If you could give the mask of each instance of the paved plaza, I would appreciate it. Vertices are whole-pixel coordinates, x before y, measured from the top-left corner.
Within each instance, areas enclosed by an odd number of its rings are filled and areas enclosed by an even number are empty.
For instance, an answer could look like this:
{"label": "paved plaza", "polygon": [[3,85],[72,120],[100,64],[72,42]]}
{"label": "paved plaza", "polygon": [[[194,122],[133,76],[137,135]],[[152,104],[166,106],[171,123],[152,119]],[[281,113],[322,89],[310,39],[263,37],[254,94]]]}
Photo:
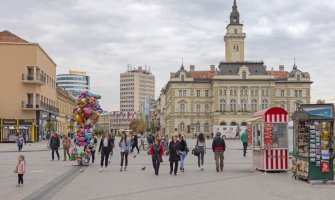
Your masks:
{"label": "paved plaza", "polygon": [[[205,171],[198,171],[196,156],[189,154],[186,159],[185,172],[179,172],[177,177],[169,175],[168,157],[164,157],[159,176],[155,177],[151,164],[151,157],[142,152],[134,158],[134,154],[130,155],[128,169],[125,173],[119,171],[120,154],[117,148],[110,166],[103,172],[98,172],[100,167],[97,163],[85,168],[81,173],[79,167],[75,166],[75,162],[62,161],[63,156],[61,151],[61,161],[51,161],[51,152],[47,150],[46,143],[38,143],[25,146],[21,154],[26,155],[27,167],[27,172],[24,177],[24,187],[16,188],[17,177],[13,172],[19,152],[15,152],[16,148],[15,144],[0,144],[0,189],[1,199],[30,199],[52,199],[56,200],[73,199],[83,199],[92,200],[113,199],[117,200],[128,199],[148,200],[153,199],[165,200],[178,199],[188,200],[207,199],[219,200],[240,199],[257,200],[268,199],[275,200],[279,199],[314,200],[320,199],[325,200],[335,199],[335,185],[311,185],[305,182],[292,179],[290,173],[262,173],[252,169],[252,152],[248,153],[246,158],[242,157],[241,142],[231,140],[226,142],[228,148],[225,154],[225,164],[224,171],[220,173],[215,172],[213,154],[209,148],[205,157]],[[195,140],[188,140],[189,146],[193,147]],[[207,141],[207,147],[211,147],[211,141]],[[142,170],[145,165],[146,169]]]}

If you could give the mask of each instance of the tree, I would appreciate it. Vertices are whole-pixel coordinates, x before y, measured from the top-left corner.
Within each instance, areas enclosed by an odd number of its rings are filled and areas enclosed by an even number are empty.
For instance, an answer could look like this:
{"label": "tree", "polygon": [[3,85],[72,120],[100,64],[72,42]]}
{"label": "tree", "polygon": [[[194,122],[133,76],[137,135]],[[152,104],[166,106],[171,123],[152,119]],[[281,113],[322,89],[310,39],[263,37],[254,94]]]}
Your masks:
{"label": "tree", "polygon": [[140,133],[144,133],[145,131],[146,126],[146,122],[144,120],[140,119],[134,119],[136,120],[132,120],[129,126],[129,128],[135,132]]}
{"label": "tree", "polygon": [[154,121],[151,121],[150,126],[151,131],[154,133],[157,131],[156,126]]}
{"label": "tree", "polygon": [[99,137],[102,135],[103,135],[104,131],[103,128],[99,127],[98,127],[94,129],[94,134]]}
{"label": "tree", "polygon": [[52,121],[48,121],[45,125],[45,130],[48,132],[54,131],[54,123]]}

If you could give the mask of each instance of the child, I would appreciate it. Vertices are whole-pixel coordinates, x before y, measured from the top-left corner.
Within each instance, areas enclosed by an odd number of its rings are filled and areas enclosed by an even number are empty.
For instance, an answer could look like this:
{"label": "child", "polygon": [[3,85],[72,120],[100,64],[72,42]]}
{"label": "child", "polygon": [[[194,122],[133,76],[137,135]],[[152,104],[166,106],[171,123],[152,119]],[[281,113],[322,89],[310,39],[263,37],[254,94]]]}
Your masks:
{"label": "child", "polygon": [[23,176],[25,172],[25,165],[26,167],[25,157],[23,155],[19,155],[18,160],[18,162],[16,166],[15,173],[19,174],[18,175],[18,185],[15,186],[19,187],[23,186]]}
{"label": "child", "polygon": [[295,158],[292,158],[292,165],[291,170],[293,174],[292,173],[292,178],[298,179],[297,178],[297,163]]}

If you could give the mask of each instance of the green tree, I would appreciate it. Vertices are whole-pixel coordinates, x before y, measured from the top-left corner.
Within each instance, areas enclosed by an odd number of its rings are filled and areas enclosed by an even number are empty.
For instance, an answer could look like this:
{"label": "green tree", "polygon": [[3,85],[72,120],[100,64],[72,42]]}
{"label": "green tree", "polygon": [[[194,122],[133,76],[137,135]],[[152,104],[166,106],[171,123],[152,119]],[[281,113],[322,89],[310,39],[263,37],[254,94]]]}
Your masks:
{"label": "green tree", "polygon": [[48,132],[54,131],[54,123],[52,121],[48,121],[45,125],[45,130]]}
{"label": "green tree", "polygon": [[131,122],[129,126],[130,129],[137,133],[144,133],[146,128],[146,122],[144,120],[136,119],[132,121]]}
{"label": "green tree", "polygon": [[154,121],[151,121],[150,126],[151,131],[154,133],[157,131],[156,126]]}
{"label": "green tree", "polygon": [[94,129],[94,134],[99,137],[103,135],[104,131],[103,128],[99,127],[98,127]]}

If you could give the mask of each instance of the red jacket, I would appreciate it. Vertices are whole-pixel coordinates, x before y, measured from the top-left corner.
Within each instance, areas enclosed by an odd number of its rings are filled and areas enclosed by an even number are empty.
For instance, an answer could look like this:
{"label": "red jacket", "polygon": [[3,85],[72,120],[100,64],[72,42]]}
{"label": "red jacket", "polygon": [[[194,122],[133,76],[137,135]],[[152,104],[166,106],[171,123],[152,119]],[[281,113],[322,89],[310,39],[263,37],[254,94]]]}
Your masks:
{"label": "red jacket", "polygon": [[[161,144],[160,147],[159,156],[163,156],[163,148]],[[153,149],[154,145],[152,145],[150,149],[150,153],[152,156],[153,158],[154,154]]]}

